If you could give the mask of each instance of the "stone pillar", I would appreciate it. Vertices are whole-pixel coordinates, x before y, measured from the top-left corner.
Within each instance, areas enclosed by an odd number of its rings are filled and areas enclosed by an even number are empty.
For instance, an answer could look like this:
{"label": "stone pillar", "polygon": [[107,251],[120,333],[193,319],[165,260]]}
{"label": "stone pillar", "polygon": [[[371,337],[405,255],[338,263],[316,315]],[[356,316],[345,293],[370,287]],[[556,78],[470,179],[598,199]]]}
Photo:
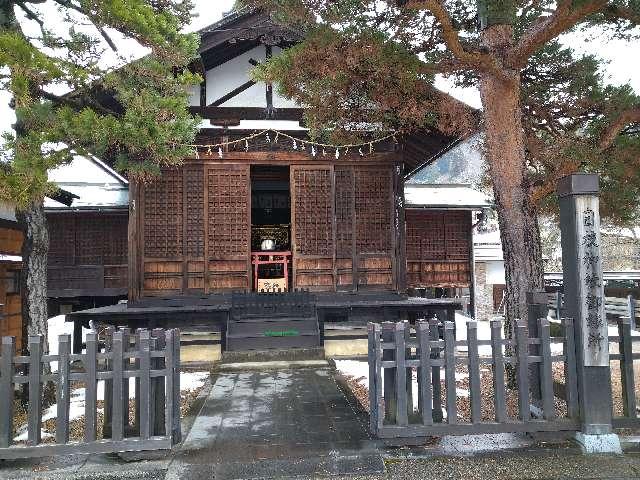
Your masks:
{"label": "stone pillar", "polygon": [[585,174],[574,174],[561,179],[558,184],[562,246],[563,280],[565,296],[565,316],[574,319],[579,403],[581,430],[576,437],[586,453],[622,453],[618,436],[612,433],[612,400],[608,344],[608,328],[604,308],[604,285],[602,271],[599,204],[599,180],[597,175]]}

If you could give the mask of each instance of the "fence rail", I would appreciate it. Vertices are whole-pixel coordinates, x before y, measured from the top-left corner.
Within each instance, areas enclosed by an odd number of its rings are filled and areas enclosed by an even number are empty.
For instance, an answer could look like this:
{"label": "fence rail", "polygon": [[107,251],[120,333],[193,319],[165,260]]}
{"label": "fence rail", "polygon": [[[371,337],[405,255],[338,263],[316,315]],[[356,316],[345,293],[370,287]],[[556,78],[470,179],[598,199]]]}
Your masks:
{"label": "fence rail", "polygon": [[[442,340],[437,321],[417,322],[413,328],[407,322],[376,324],[368,324],[369,358],[370,431],[381,438],[395,438],[487,433],[579,430],[576,366],[573,321],[567,318],[562,321],[564,336],[552,340],[563,344],[563,354],[552,355],[549,323],[547,319],[539,319],[539,338],[528,338],[526,322],[517,320],[513,340],[502,338],[503,324],[499,319],[491,321],[491,340],[477,340],[477,322],[467,322],[467,340],[455,340],[453,323],[445,322]],[[456,388],[456,368],[459,364],[465,366],[469,377],[469,418],[458,419],[458,404],[460,400]],[[566,413],[561,418],[555,409],[553,362],[562,362],[566,396]],[[490,366],[493,395],[491,418],[483,418],[480,366]],[[538,368],[540,381],[540,397],[531,402],[530,368]],[[507,411],[507,397],[517,391],[517,413],[511,417]],[[506,369],[514,369],[517,382],[513,389],[507,389]],[[479,347],[489,347],[490,355],[479,355]],[[413,381],[412,370],[417,369],[417,382]],[[538,415],[532,416],[532,404]],[[439,378],[444,368],[444,379]],[[413,408],[417,395],[417,408]]]}
{"label": "fence rail", "polygon": [[[605,297],[605,314],[615,320],[622,317],[629,317],[631,320],[631,328],[636,328],[636,321],[640,316],[640,303],[631,294],[625,298],[611,297]],[[549,309],[553,311],[556,318],[560,318],[564,313],[564,295],[560,292],[550,293],[548,305]]]}
{"label": "fence rail", "polygon": [[[87,334],[85,354],[71,354],[70,335],[60,335],[57,355],[43,355],[43,337],[29,336],[29,356],[16,356],[15,337],[2,337],[0,360],[0,459],[20,458],[75,453],[99,453],[167,449],[180,440],[180,387],[179,382],[180,360],[179,348],[180,336],[177,330],[139,330],[132,334],[127,328],[117,331],[109,327],[102,343],[94,332]],[[24,385],[28,391],[28,438],[26,444],[15,444],[14,439],[13,411],[16,398],[16,387]],[[84,389],[84,430],[82,438],[71,440],[69,428],[70,398],[72,387]],[[56,401],[55,436],[52,442],[42,438],[43,393],[50,381],[54,385]],[[104,384],[104,399],[102,431],[98,428],[99,407],[98,402],[99,382]],[[134,418],[130,418],[129,384],[132,377],[135,381],[133,398]]]}

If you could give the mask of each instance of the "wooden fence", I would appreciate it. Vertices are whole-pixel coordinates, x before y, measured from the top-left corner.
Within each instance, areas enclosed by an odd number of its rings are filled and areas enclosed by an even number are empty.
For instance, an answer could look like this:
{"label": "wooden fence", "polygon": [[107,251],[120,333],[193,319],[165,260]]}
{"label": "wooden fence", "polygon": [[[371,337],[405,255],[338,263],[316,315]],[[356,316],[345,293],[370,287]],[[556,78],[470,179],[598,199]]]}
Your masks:
{"label": "wooden fence", "polygon": [[[637,319],[640,318],[640,303],[632,296],[630,295],[625,298],[611,297],[605,297],[605,313],[611,320],[616,320],[622,317],[629,317],[631,320],[631,328],[635,329]],[[555,292],[554,294],[550,294],[548,303],[549,309],[553,311],[556,318],[560,318],[564,313],[564,295],[560,292]]]}
{"label": "wooden fence", "polygon": [[[633,345],[640,342],[640,336],[632,336],[632,326],[630,318],[623,317],[618,320],[618,336],[609,336],[610,358],[611,363],[618,362],[620,387],[621,394],[619,400],[622,404],[622,409],[618,412],[615,407],[615,396],[614,399],[613,426],[616,428],[636,428],[640,427],[640,418],[638,418],[636,388],[634,370],[634,360],[640,359],[640,352],[633,353]],[[612,381],[617,380],[617,376],[612,375]]]}
{"label": "wooden fence", "polygon": [[[404,322],[397,323],[369,324],[369,369],[370,430],[380,438],[409,438],[446,435],[489,433],[579,430],[575,352],[573,322],[569,318],[562,321],[564,332],[563,338],[551,338],[548,319],[539,319],[539,338],[528,338],[526,322],[517,321],[514,340],[502,338],[503,325],[501,320],[491,320],[491,340],[477,340],[477,322],[467,322],[467,340],[455,340],[453,323],[445,322],[443,332],[437,320],[416,322],[415,328]],[[553,363],[562,364],[561,374],[565,385],[566,399],[563,409],[558,408],[554,396]],[[456,387],[456,366],[464,366],[469,379],[468,398],[459,396]],[[538,368],[540,398],[531,402],[530,368]],[[511,368],[516,372],[517,384],[507,389],[508,379],[504,373]],[[552,340],[563,344],[562,354],[552,355]],[[463,399],[470,411],[459,418],[458,411]],[[479,355],[479,347],[489,347],[490,354]],[[417,370],[417,382],[413,381],[413,368]],[[444,379],[439,378],[443,367]],[[540,413],[534,417],[532,411]]]}
{"label": "wooden fence", "polygon": [[[57,355],[43,355],[43,337],[29,336],[29,356],[16,356],[14,337],[3,337],[0,361],[0,459],[48,456],[62,454],[97,453],[169,449],[180,440],[180,359],[179,354],[180,336],[178,330],[137,330],[134,335],[127,329],[116,331],[109,327],[102,342],[95,333],[87,333],[85,354],[71,354],[70,335],[60,335]],[[28,393],[27,429],[28,437],[24,444],[13,442],[17,425],[13,425],[17,391],[22,386],[26,386]],[[82,438],[70,438],[70,396],[73,390],[84,390],[84,422]],[[52,383],[55,390],[55,438],[42,438],[43,393]],[[135,378],[132,404],[129,399],[130,378]],[[100,381],[104,388],[104,403],[98,400]],[[130,405],[134,412],[130,416]]]}

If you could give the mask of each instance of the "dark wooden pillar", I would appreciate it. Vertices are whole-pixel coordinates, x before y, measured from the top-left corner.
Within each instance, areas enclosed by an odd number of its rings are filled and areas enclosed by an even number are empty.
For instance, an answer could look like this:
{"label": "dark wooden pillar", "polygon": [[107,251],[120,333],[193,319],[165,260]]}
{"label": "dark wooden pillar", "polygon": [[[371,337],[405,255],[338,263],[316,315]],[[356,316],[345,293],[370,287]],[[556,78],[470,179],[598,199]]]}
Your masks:
{"label": "dark wooden pillar", "polygon": [[394,167],[394,232],[396,256],[396,266],[395,270],[396,274],[396,287],[399,292],[405,293],[407,288],[407,276],[406,272],[407,268],[406,241],[405,197],[404,190],[403,163],[399,162]]}
{"label": "dark wooden pillar", "polygon": [[139,230],[139,212],[141,207],[139,194],[140,188],[136,180],[131,178],[129,185],[129,211],[128,234],[128,295],[129,301],[134,301],[140,297],[140,286],[141,282],[140,278],[141,272],[139,266],[139,257],[140,253],[138,247],[139,243],[138,238],[141,233]]}

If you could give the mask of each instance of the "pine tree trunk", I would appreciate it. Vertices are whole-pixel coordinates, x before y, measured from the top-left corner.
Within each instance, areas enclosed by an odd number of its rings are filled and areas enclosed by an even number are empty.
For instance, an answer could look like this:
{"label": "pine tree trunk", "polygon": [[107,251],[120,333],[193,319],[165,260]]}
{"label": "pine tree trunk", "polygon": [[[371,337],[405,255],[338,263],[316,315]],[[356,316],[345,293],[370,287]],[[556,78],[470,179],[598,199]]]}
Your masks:
{"label": "pine tree trunk", "polygon": [[[49,239],[43,201],[33,203],[25,210],[18,212],[18,219],[24,230],[24,239],[22,249],[22,257],[23,267],[21,281],[23,328],[23,332],[28,335],[43,335],[45,339],[42,346],[45,354],[48,353],[47,332],[47,260],[49,245]],[[26,350],[27,338],[25,334],[24,350]]]}
{"label": "pine tree trunk", "polygon": [[[486,138],[486,151],[490,176],[494,187],[495,201],[501,235],[505,266],[506,292],[506,334],[510,335],[513,321],[518,318],[526,319],[526,292],[543,289],[543,264],[539,229],[536,212],[531,200],[529,187],[527,182],[524,132],[522,127],[520,97],[521,93],[520,72],[516,70],[503,69],[502,75],[485,73],[481,78],[480,89],[484,111]],[[508,25],[496,25],[483,30],[482,37],[484,46],[498,56],[513,42],[513,28]]]}

